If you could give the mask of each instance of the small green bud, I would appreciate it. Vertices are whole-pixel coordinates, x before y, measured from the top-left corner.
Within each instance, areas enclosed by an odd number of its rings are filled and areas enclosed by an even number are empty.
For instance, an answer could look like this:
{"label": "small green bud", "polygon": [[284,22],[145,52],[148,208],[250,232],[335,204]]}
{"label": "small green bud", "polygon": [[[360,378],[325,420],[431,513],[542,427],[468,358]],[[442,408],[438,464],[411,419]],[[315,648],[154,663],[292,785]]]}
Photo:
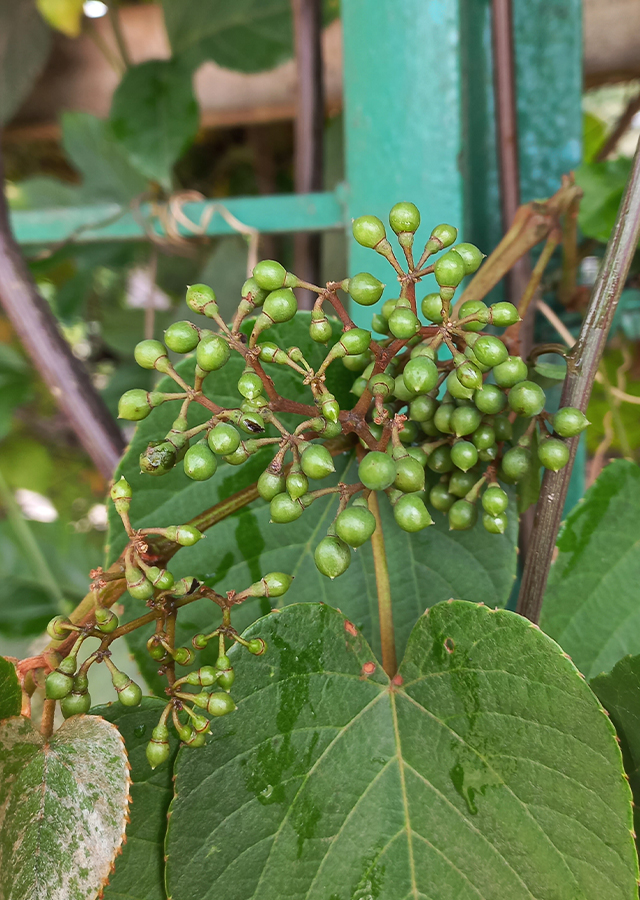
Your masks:
{"label": "small green bud", "polygon": [[98,630],[106,634],[110,634],[118,627],[119,623],[118,617],[112,610],[101,607],[97,607],[95,613],[95,619]]}
{"label": "small green bud", "polygon": [[348,281],[348,285],[347,290],[353,300],[359,304],[365,306],[370,306],[374,304],[381,298],[385,285],[369,273],[363,272],[351,277]]}
{"label": "small green bud", "polygon": [[256,264],[253,270],[253,278],[258,286],[262,289],[271,292],[284,287],[287,273],[285,268],[278,262],[274,260],[262,260]]}
{"label": "small green bud", "polygon": [[186,320],[172,323],[164,333],[164,341],[167,348],[172,351],[181,354],[189,353],[196,348],[200,340],[200,336],[198,328],[190,321]]}
{"label": "small green bud", "polygon": [[150,414],[152,407],[149,398],[149,393],[141,389],[132,389],[124,393],[120,398],[118,404],[118,417],[130,421],[139,421],[146,418]]}
{"label": "small green bud", "polygon": [[280,288],[282,289],[272,291],[265,300],[263,306],[263,314],[269,318],[273,323],[282,323],[291,320],[295,315],[298,309],[296,297],[290,288]]}
{"label": "small green bud", "polygon": [[54,640],[61,640],[67,637],[70,631],[62,626],[64,625],[71,624],[70,620],[67,616],[59,615],[51,619],[47,626],[47,634]]}
{"label": "small green bud", "polygon": [[386,233],[384,225],[378,217],[371,215],[364,215],[355,219],[352,224],[352,232],[355,239],[362,246],[373,249],[386,237]]}
{"label": "small green bud", "polygon": [[247,649],[254,655],[263,655],[267,649],[266,642],[261,638],[252,639],[248,642]]}
{"label": "small green bud", "polygon": [[186,295],[186,302],[190,309],[195,312],[206,316],[210,318],[215,318],[218,313],[218,307],[215,293],[209,286],[202,284],[195,284],[188,287]]}
{"label": "small green bud", "polygon": [[167,539],[175,542],[183,546],[192,546],[202,539],[205,535],[193,526],[189,525],[183,525],[179,526],[171,526],[163,530],[164,534]]}

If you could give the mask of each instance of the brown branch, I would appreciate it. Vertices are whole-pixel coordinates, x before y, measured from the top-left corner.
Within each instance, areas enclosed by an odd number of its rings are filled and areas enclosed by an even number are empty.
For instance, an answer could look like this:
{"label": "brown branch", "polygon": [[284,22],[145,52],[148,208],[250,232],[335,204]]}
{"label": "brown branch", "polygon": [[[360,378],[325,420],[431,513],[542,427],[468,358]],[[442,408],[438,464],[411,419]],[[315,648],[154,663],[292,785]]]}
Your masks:
{"label": "brown branch", "polygon": [[627,106],[595,157],[596,162],[604,161],[615,149],[619,141],[628,129],[635,115],[640,109],[640,92],[629,100]]}
{"label": "brown branch", "polygon": [[[592,295],[591,301],[577,341],[568,360],[567,375],[563,389],[560,406],[573,406],[585,412],[600,363],[613,317],[640,237],[640,145],[636,151],[632,170]],[[520,614],[538,623],[545,590],[579,439],[574,437],[569,443],[571,453],[569,463],[557,473],[547,470],[544,476],[528,554],[525,565],[517,609]]]}
{"label": "brown branch", "polygon": [[[97,468],[106,478],[110,478],[124,449],[124,442],[118,427],[92,384],[90,376],[80,361],[73,356],[47,303],[40,297],[11,232],[5,195],[0,190],[0,301],[15,331],[40,375],[68,420],[77,437]],[[0,181],[3,175],[2,162],[0,157]]]}

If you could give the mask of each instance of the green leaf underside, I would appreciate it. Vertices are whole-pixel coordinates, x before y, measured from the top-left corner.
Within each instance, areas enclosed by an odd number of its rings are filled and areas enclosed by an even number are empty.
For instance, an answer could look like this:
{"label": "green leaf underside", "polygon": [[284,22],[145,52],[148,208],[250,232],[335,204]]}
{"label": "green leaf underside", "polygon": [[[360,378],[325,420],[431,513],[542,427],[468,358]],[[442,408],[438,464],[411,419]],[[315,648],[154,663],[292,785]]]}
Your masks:
{"label": "green leaf underside", "polygon": [[612,900],[637,897],[637,865],[631,833],[630,794],[611,724],[569,660],[552,641],[516,614],[451,600],[432,609],[415,625],[400,672],[403,684],[392,689],[367,644],[336,611],[321,605],[297,605],[271,615],[250,630],[267,638],[268,652],[256,660],[235,652],[237,713],[214,724],[211,742],[199,754],[180,753],[168,833],[167,888],[172,900],[210,900],[223,892],[227,900],[341,900],[422,898]]}
{"label": "green leaf underside", "polygon": [[129,783],[127,759],[122,739],[114,725],[90,715],[69,718],[46,744],[28,719],[17,717],[0,722],[0,896],[5,900],[92,900],[105,882],[124,835]]}
{"label": "green leaf underside", "polygon": [[166,830],[166,816],[172,794],[173,764],[178,747],[178,740],[170,730],[171,756],[167,762],[152,770],[146,758],[145,749],[165,705],[162,701],[145,697],[138,708],[126,708],[117,702],[92,709],[92,713],[101,716],[116,725],[122,735],[131,767],[131,795],[130,820],[126,832],[126,842],[116,860],[115,869],[103,894],[104,900],[167,900],[164,885],[164,841]]}
{"label": "green leaf underside", "polygon": [[21,710],[21,691],[14,665],[8,660],[0,656],[0,720],[19,715]]}
{"label": "green leaf underside", "polygon": [[590,681],[590,686],[608,712],[615,727],[620,741],[624,764],[629,780],[635,803],[634,818],[636,835],[640,832],[640,656],[628,656],[618,662],[610,673],[600,675]]}
{"label": "green leaf underside", "polygon": [[632,462],[618,459],[606,467],[580,503],[571,511],[558,539],[558,557],[551,570],[540,623],[543,630],[560,644],[587,678],[609,671],[622,656],[640,653],[640,609],[637,586],[640,580],[640,468]]}

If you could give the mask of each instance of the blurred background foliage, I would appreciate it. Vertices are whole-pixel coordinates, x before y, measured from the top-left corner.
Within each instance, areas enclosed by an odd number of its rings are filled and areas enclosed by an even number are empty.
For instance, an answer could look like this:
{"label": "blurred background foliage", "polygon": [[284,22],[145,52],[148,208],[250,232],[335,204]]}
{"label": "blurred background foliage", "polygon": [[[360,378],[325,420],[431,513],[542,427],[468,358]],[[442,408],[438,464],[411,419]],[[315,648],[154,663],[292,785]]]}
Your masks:
{"label": "blurred background foliage", "polygon": [[[26,210],[111,202],[126,210],[138,197],[161,198],[175,191],[197,190],[209,199],[293,191],[293,129],[291,119],[208,125],[199,111],[193,76],[207,62],[242,73],[258,73],[285,63],[293,53],[290,0],[163,0],[168,58],[131,62],[140,55],[125,43],[115,2],[108,7],[97,0],[15,0],[0,5],[0,82],[4,83],[0,103],[7,194],[14,210]],[[0,652],[21,654],[55,612],[72,608],[87,590],[88,569],[101,563],[106,517],[103,503],[106,485],[77,444],[45,386],[39,381],[5,319],[0,322]],[[41,292],[60,322],[60,327],[114,414],[120,394],[131,387],[151,387],[153,376],[133,363],[133,346],[145,336],[160,336],[169,323],[184,317],[184,285],[201,281],[214,285],[224,312],[234,309],[247,266],[247,244],[243,236],[161,245],[143,242],[88,244],[68,243],[29,251],[29,266]],[[545,276],[543,295],[575,335],[617,210],[640,129],[640,112],[630,115],[626,128],[604,159],[601,151],[640,91],[640,81],[595,88],[585,93],[583,162],[575,176],[585,193],[580,209],[579,290],[566,309],[558,300],[558,267]],[[597,385],[589,410],[589,454],[624,455],[640,461],[640,406],[611,396],[610,385],[631,398],[640,397],[640,263],[637,259],[621,301],[604,364],[604,380]],[[63,109],[54,128],[25,128],[24,110],[31,107],[57,49],[88,39],[112,68],[116,85],[108,115],[101,117],[80,107]],[[331,112],[325,126],[325,189],[331,189],[343,179],[342,127],[339,109]],[[323,236],[323,276],[346,274],[345,240],[341,233]],[[293,263],[293,238],[261,236],[260,255]],[[339,17],[338,0],[325,0],[325,24]],[[545,323],[542,338],[558,342],[558,335]]]}

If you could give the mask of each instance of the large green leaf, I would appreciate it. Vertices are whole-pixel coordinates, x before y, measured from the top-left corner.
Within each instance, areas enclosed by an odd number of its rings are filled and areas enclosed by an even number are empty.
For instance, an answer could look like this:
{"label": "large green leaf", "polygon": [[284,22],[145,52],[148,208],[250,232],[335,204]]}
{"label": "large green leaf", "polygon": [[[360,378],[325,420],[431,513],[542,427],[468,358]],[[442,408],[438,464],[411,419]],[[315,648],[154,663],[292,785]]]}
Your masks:
{"label": "large green leaf", "polygon": [[591,681],[590,685],[608,712],[616,729],[619,738],[626,772],[628,776],[635,802],[634,817],[636,836],[640,833],[640,656],[627,656],[618,662],[609,673],[600,675]]}
{"label": "large green leaf", "polygon": [[541,618],[541,628],[560,644],[587,678],[611,669],[624,655],[640,653],[640,610],[637,588],[640,577],[640,468],[631,461],[617,460],[607,466],[579,504],[570,513],[558,539],[558,556],[551,570]]}
{"label": "large green leaf", "polygon": [[51,43],[51,32],[39,13],[34,0],[12,0],[0,4],[0,105],[0,125],[10,120],[28,94],[48,57]]}
{"label": "large green leaf", "polygon": [[19,715],[21,710],[21,691],[15,667],[10,661],[0,656],[0,720]]}
{"label": "large green leaf", "polygon": [[199,113],[192,86],[192,71],[178,59],[165,60],[151,60],[128,69],[114,94],[110,116],[113,134],[123,146],[137,169],[170,190],[173,165],[192,141],[198,129]]}
{"label": "large green leaf", "polygon": [[166,817],[173,790],[173,764],[178,747],[177,737],[170,733],[171,755],[168,762],[152,770],[146,758],[145,750],[153,729],[157,724],[165,704],[153,698],[143,698],[140,707],[128,708],[117,702],[94,708],[91,713],[101,716],[116,725],[123,738],[131,767],[131,796],[130,821],[126,830],[126,843],[116,861],[115,869],[104,892],[104,900],[167,900],[164,885],[164,843],[167,821]]}
{"label": "large green leaf", "polygon": [[608,240],[616,218],[617,213],[631,168],[631,159],[622,157],[617,159],[598,162],[586,162],[577,168],[575,174],[576,182],[585,192],[580,204],[578,220],[581,229],[585,235],[604,243]]}
{"label": "large green leaf", "polygon": [[460,602],[438,604],[420,619],[413,632],[398,677],[390,684],[364,640],[339,613],[323,605],[299,605],[268,616],[249,631],[266,636],[268,652],[257,660],[234,651],[238,712],[214,723],[210,744],[197,754],[179,753],[167,841],[167,887],[172,900],[211,900],[223,892],[228,899],[328,900],[429,898],[433,900],[529,900],[533,897],[566,900],[636,900],[637,863],[632,838],[630,796],[613,730],[591,691],[558,646],[516,614]]}
{"label": "large green leaf", "polygon": [[129,777],[127,759],[122,738],[114,725],[94,716],[76,716],[69,719],[46,742],[28,718],[16,717],[0,722],[0,896],[6,900],[93,900],[106,880],[116,854],[123,840],[128,802]]}

